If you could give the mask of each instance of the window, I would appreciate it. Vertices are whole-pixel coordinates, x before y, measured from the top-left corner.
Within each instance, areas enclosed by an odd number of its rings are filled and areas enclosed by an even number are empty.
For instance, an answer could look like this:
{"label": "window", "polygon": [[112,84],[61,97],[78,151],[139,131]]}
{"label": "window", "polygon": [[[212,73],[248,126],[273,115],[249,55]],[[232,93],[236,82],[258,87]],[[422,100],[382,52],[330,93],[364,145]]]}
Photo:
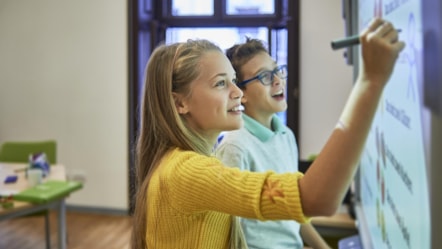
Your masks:
{"label": "window", "polygon": [[226,13],[229,15],[253,15],[274,14],[275,12],[275,2],[272,0],[227,0],[226,3]]}
{"label": "window", "polygon": [[173,0],[172,3],[172,9],[171,14],[174,16],[212,16],[214,13],[214,3],[213,1],[203,0]]}
{"label": "window", "polygon": [[[219,1],[217,2],[225,3],[225,10],[220,11],[229,15],[275,15],[275,0],[226,0],[225,2]],[[172,16],[212,16],[215,14],[214,7],[214,1],[202,0],[173,0],[171,5],[171,12]],[[224,6],[222,5],[217,8]]]}
{"label": "window", "polygon": [[237,43],[244,42],[247,36],[255,38],[268,42],[267,39],[268,29],[265,27],[243,27],[239,28],[233,27],[217,27],[213,28],[168,28],[166,31],[166,43],[180,42],[184,41],[188,39],[194,39],[198,38],[210,40],[216,44],[224,50],[232,46]]}

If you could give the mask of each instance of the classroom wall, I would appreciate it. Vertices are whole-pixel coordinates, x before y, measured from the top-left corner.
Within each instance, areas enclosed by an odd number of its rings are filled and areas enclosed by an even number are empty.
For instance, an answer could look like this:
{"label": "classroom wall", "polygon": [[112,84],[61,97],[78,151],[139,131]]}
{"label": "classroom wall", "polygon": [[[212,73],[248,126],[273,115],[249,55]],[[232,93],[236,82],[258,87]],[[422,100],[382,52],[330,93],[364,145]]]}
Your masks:
{"label": "classroom wall", "polygon": [[343,56],[343,50],[333,51],[330,46],[330,41],[345,35],[344,22],[342,18],[342,0],[330,0],[326,1],[316,0],[300,1],[301,24],[300,31],[301,38],[300,43],[300,89],[301,93],[300,104],[300,141],[299,146],[301,159],[307,159],[309,155],[319,153],[331,132],[337,122],[353,84],[352,79],[353,72],[352,67],[347,65]]}
{"label": "classroom wall", "polygon": [[104,0],[42,0],[36,1],[14,0],[0,0],[0,142],[7,140],[24,140],[55,139],[58,143],[58,162],[65,165],[69,174],[84,175],[86,179],[83,190],[72,194],[66,202],[71,205],[127,210],[128,206],[128,186],[127,182],[128,152],[128,116],[127,105],[128,101],[127,42],[127,5],[125,0],[108,1]]}
{"label": "classroom wall", "polygon": [[[127,210],[128,206],[127,173],[128,162],[127,63],[127,10],[126,1],[86,0],[42,0],[36,1],[14,0],[0,0],[0,142],[12,139],[24,140],[52,138],[58,140],[58,161],[66,166],[69,174],[84,174],[86,178],[84,189],[73,194],[68,200],[69,205]],[[301,109],[300,146],[301,158],[306,159],[310,154],[319,152],[337,121],[351,87],[352,69],[345,64],[342,53],[330,50],[329,41],[344,34],[340,0],[321,1],[320,0],[301,1],[301,69]]]}

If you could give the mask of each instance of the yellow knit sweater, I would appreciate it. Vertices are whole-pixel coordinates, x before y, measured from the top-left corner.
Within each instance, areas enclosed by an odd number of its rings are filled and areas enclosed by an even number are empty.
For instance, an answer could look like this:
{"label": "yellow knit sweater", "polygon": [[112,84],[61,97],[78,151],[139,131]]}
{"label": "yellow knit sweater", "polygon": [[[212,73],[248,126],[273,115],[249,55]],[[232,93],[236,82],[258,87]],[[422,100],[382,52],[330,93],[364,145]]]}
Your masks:
{"label": "yellow knit sweater", "polygon": [[272,172],[260,173],[241,171],[234,167],[226,167],[217,158],[204,156],[194,152],[175,149],[168,153],[163,159],[159,167],[151,178],[148,190],[147,231],[146,238],[149,249],[228,249],[230,233],[231,215],[264,220],[287,219],[292,219],[302,223],[308,222],[309,218],[304,216],[299,198],[298,181],[302,174],[296,173],[276,174]]}

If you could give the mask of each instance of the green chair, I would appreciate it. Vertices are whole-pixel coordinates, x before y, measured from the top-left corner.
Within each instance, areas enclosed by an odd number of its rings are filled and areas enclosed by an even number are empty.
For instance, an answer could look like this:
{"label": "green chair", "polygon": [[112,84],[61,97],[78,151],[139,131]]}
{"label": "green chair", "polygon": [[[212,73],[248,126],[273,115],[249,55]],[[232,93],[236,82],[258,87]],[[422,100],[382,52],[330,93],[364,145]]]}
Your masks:
{"label": "green chair", "polygon": [[23,163],[23,162],[27,163],[29,160],[29,155],[41,152],[45,153],[50,164],[56,164],[56,141],[52,140],[48,140],[46,141],[25,141],[21,142],[17,141],[9,141],[3,143],[0,149],[0,161],[7,162],[19,162]]}
{"label": "green chair", "polygon": [[[28,163],[30,154],[41,153],[41,152],[45,153],[50,164],[56,164],[56,154],[57,146],[56,141],[52,140],[46,140],[44,141],[8,141],[3,143],[0,149],[0,162]],[[49,214],[49,210],[46,210],[42,212],[37,212],[31,215],[45,215],[45,224],[46,246],[47,249],[50,249],[51,244],[50,237],[50,229]]]}

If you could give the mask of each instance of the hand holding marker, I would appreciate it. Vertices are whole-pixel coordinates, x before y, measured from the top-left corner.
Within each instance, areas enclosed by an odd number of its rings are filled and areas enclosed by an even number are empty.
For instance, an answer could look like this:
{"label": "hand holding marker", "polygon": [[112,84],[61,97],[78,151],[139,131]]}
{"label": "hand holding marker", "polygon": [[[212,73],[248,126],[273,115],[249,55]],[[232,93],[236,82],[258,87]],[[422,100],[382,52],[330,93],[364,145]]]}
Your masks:
{"label": "hand holding marker", "polygon": [[[358,35],[355,35],[335,40],[332,41],[331,44],[332,49],[335,50],[352,46],[360,44],[360,36]],[[397,29],[397,32],[401,32],[401,29]]]}

